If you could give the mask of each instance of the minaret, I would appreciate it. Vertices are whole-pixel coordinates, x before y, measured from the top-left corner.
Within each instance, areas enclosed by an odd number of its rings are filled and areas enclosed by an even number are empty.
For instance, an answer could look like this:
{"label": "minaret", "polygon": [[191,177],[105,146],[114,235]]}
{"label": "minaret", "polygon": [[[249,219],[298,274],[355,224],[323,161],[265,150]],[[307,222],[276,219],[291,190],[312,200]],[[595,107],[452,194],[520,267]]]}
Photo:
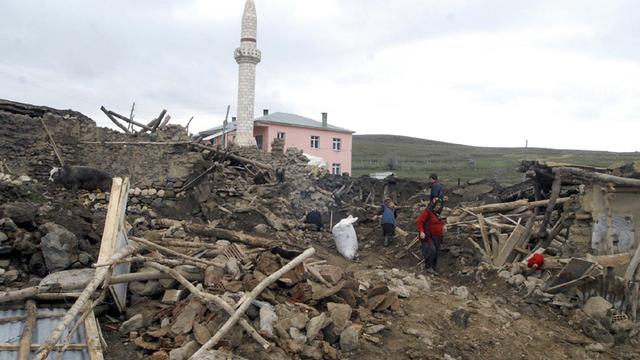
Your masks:
{"label": "minaret", "polygon": [[235,59],[239,66],[238,96],[237,109],[237,128],[235,144],[244,147],[257,146],[253,133],[254,108],[255,92],[255,80],[256,66],[261,60],[261,52],[257,48],[257,18],[255,5],[253,0],[247,0],[245,6],[242,19],[241,42],[240,47],[235,50],[234,55]]}

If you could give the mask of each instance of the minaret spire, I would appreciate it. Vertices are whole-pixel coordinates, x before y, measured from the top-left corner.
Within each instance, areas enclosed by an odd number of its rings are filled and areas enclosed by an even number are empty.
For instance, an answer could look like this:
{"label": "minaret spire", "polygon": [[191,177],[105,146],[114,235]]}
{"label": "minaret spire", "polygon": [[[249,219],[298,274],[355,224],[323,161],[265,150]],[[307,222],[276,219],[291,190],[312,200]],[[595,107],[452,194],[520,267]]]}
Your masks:
{"label": "minaret spire", "polygon": [[235,142],[238,146],[257,146],[253,134],[254,106],[255,100],[255,80],[256,66],[261,60],[261,52],[257,48],[257,17],[255,4],[253,0],[247,0],[245,6],[242,18],[241,43],[240,47],[235,50],[234,55],[235,59],[239,66],[238,96],[237,111],[237,128]]}

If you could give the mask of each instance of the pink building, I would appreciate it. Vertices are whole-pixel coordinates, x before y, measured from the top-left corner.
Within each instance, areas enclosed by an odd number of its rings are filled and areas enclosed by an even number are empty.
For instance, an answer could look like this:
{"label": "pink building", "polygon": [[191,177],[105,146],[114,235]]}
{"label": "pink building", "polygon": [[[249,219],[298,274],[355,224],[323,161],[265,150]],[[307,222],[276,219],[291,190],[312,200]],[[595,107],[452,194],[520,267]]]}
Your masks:
{"label": "pink building", "polygon": [[[254,120],[254,135],[258,148],[267,151],[271,151],[271,143],[276,137],[284,139],[285,148],[296,148],[302,150],[305,154],[322,158],[326,163],[331,173],[336,174],[351,173],[352,159],[352,137],[353,131],[331,125],[327,121],[327,113],[322,113],[322,121],[318,121],[293,114],[277,112],[269,114],[268,110],[264,110],[264,115]],[[215,145],[231,144],[235,136],[235,120],[230,123],[201,132],[200,136]]]}

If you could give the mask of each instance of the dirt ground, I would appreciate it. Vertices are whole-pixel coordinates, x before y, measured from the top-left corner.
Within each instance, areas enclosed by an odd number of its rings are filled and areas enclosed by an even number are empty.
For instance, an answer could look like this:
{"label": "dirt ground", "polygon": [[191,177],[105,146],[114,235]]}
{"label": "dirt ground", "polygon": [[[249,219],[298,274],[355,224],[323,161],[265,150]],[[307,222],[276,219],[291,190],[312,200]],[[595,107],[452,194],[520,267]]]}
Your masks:
{"label": "dirt ground", "polygon": [[[441,275],[437,277],[429,276],[432,291],[411,296],[403,301],[400,316],[388,315],[383,319],[388,326],[382,344],[377,345],[364,341],[362,351],[349,358],[422,359],[579,359],[640,359],[640,351],[637,347],[637,339],[631,339],[625,344],[615,346],[602,352],[586,351],[586,346],[594,342],[580,330],[581,318],[572,311],[565,313],[546,304],[528,304],[518,291],[496,276],[495,272],[473,272],[463,276],[463,271],[472,268],[464,263],[465,259],[452,256],[447,250],[447,246],[455,246],[457,242],[454,238],[444,248],[438,265]],[[398,240],[388,248],[381,247],[381,239],[373,227],[363,231],[370,239],[364,240],[358,261],[348,267],[353,270],[367,272],[374,268],[386,268],[392,265],[410,272],[423,273],[422,268],[416,265],[418,260],[409,255],[397,261],[395,254],[403,251],[404,241]],[[466,300],[451,294],[451,287],[466,286],[470,296]],[[467,326],[459,325],[451,319],[456,311],[469,316]]]}
{"label": "dirt ground", "polygon": [[[375,336],[380,339],[380,344],[360,339],[361,349],[353,353],[342,353],[343,359],[462,359],[466,360],[479,359],[548,359],[552,360],[573,359],[640,359],[640,352],[637,338],[628,339],[627,343],[599,352],[585,350],[595,342],[583,334],[580,328],[581,317],[577,311],[567,311],[544,304],[527,303],[521,293],[496,276],[495,271],[478,271],[476,266],[466,257],[453,256],[447,249],[456,247],[457,241],[453,239],[446,243],[439,262],[440,277],[428,276],[432,289],[427,292],[411,293],[410,297],[402,300],[400,312],[375,313],[373,323],[385,325],[385,329]],[[388,247],[383,247],[381,237],[376,226],[371,223],[356,227],[360,238],[360,250],[358,258],[353,261],[346,260],[337,253],[330,232],[318,233],[313,245],[317,250],[319,256],[356,274],[356,278],[364,278],[395,268],[411,273],[422,274],[422,268],[417,266],[418,260],[409,254],[397,260],[396,254],[404,252],[405,239],[398,238]],[[103,318],[103,331],[110,347],[105,353],[105,360],[119,360],[137,353],[135,346],[126,339],[121,338],[115,326],[105,326],[109,321]],[[470,295],[464,299],[450,293],[455,286],[466,286]],[[269,359],[268,354],[258,354],[254,359]],[[409,229],[409,224],[403,224]]]}

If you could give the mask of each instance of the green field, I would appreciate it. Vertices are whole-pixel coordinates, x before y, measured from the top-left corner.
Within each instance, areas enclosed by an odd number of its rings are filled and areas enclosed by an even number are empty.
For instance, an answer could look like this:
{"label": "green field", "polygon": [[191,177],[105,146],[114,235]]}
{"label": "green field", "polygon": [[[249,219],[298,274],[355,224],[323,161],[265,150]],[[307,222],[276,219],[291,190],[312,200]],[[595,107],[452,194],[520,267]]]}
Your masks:
{"label": "green field", "polygon": [[438,173],[443,181],[450,183],[456,182],[459,177],[463,182],[475,178],[493,179],[505,185],[516,183],[523,179],[523,174],[516,171],[522,160],[540,160],[603,167],[608,167],[615,163],[640,160],[640,153],[621,153],[594,151],[564,150],[537,148],[505,148],[478,147],[447,143],[408,137],[388,135],[355,135],[353,139],[353,175],[358,176],[380,171],[393,171],[399,177],[424,180],[433,172]]}

